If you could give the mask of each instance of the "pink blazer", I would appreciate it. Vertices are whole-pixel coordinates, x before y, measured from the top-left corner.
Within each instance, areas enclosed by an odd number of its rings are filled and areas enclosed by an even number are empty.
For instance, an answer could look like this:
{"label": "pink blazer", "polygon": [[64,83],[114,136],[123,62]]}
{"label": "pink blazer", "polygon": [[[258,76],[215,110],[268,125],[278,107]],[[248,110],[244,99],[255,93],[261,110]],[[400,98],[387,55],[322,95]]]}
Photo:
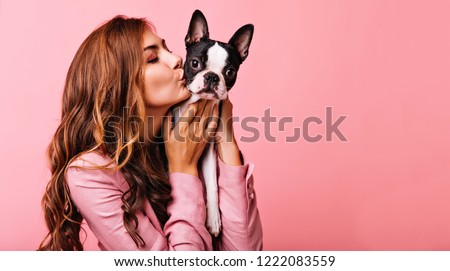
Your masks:
{"label": "pink blazer", "polygon": [[95,153],[86,153],[70,164],[66,175],[71,197],[79,211],[98,240],[99,249],[105,250],[213,250],[213,239],[215,244],[214,248],[220,250],[262,250],[262,229],[255,196],[249,190],[249,185],[253,186],[253,178],[252,173],[254,165],[246,162],[243,166],[229,166],[219,159],[218,167],[219,206],[221,213],[222,231],[218,238],[214,238],[210,235],[205,226],[206,216],[206,209],[202,182],[198,177],[183,173],[173,173],[169,174],[173,200],[168,205],[167,210],[170,217],[165,226],[161,227],[150,203],[146,201],[144,209],[136,214],[138,219],[138,232],[145,242],[145,247],[138,248],[127,232],[123,224],[123,216],[121,195],[128,189],[128,185],[120,171],[114,171],[75,168],[71,166],[81,166],[104,165],[111,161],[111,158]]}

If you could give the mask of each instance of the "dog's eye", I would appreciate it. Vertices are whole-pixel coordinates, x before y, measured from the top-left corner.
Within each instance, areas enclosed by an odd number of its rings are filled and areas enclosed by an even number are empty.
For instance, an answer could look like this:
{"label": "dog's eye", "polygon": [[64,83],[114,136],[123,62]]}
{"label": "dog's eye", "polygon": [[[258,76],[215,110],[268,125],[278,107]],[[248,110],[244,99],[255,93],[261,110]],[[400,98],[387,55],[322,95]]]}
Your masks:
{"label": "dog's eye", "polygon": [[226,76],[231,77],[235,75],[235,70],[231,68],[230,68],[226,70],[225,74]]}
{"label": "dog's eye", "polygon": [[199,66],[199,61],[195,59],[191,61],[191,64],[192,68],[198,68]]}

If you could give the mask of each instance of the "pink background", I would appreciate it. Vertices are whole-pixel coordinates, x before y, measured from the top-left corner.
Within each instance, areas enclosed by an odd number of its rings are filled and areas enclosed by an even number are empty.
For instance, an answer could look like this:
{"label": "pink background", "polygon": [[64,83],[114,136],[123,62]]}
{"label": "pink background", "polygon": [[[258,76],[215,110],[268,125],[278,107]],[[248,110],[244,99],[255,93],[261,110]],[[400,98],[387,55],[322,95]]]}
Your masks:
{"label": "pink background", "polygon": [[[96,26],[118,14],[149,18],[174,52],[185,56],[183,40],[191,14],[198,7],[207,16],[212,39],[227,40],[241,25],[252,22],[255,26],[255,33],[249,56],[243,66],[231,95],[237,117],[262,116],[267,108],[277,118],[291,116],[295,122],[286,126],[287,130],[277,132],[278,124],[272,124],[272,133],[278,140],[274,144],[261,137],[257,142],[239,144],[246,156],[256,164],[255,177],[266,250],[450,250],[450,25],[448,1],[375,0],[361,1],[262,1],[245,3],[238,1],[182,1],[125,1],[121,0],[83,1],[28,1],[0,0],[0,103],[1,131],[0,250],[34,250],[46,233],[40,202],[49,174],[46,165],[45,150],[58,124],[62,89],[67,69],[79,45]],[[339,126],[349,142],[340,142],[335,135],[332,142],[309,143],[302,139],[294,143],[285,143],[284,138],[293,134],[293,128],[302,126],[304,118],[315,116],[324,119],[326,106],[333,107],[333,121],[342,115],[348,118]],[[97,250],[95,238],[88,231],[87,250]],[[324,125],[311,124],[311,134],[324,133]],[[263,122],[254,125],[263,136]],[[250,136],[236,125],[238,135]]]}

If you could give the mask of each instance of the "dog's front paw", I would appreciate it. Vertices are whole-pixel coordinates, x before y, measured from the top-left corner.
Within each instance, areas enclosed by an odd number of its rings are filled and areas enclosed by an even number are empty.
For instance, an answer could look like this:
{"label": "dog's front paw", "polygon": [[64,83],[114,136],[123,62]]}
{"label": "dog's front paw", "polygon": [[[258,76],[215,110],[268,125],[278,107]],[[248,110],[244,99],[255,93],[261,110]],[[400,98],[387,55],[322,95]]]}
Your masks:
{"label": "dog's front paw", "polygon": [[207,209],[208,212],[206,226],[209,232],[216,237],[218,236],[221,230],[221,226],[220,211],[217,209],[214,210],[212,207],[211,209]]}

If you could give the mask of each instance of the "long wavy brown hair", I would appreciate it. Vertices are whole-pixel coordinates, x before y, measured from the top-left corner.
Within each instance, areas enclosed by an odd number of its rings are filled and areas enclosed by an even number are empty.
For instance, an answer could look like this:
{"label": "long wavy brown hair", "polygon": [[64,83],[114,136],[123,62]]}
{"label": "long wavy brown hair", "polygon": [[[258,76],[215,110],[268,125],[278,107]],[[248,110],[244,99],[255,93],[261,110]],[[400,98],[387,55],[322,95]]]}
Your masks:
{"label": "long wavy brown hair", "polygon": [[[160,224],[164,225],[168,218],[166,207],[171,198],[167,174],[167,159],[164,152],[163,144],[145,144],[143,138],[145,113],[143,68],[145,64],[142,45],[145,28],[154,31],[154,27],[145,19],[129,18],[122,16],[117,16],[99,27],[87,37],[78,50],[69,68],[63,93],[61,122],[50,143],[47,152],[51,173],[51,177],[42,200],[42,205],[45,215],[45,219],[49,232],[38,248],[40,250],[83,250],[83,244],[80,239],[81,225],[83,218],[71,199],[65,176],[69,165],[82,154],[95,151],[111,158],[112,162],[95,168],[111,171],[109,165],[114,164],[113,170],[121,170],[130,188],[122,197],[123,221],[125,227],[137,246],[144,246],[145,242],[137,232],[138,222],[135,212],[143,208],[145,201],[149,200],[159,220]],[[136,123],[136,115],[141,120]]]}

